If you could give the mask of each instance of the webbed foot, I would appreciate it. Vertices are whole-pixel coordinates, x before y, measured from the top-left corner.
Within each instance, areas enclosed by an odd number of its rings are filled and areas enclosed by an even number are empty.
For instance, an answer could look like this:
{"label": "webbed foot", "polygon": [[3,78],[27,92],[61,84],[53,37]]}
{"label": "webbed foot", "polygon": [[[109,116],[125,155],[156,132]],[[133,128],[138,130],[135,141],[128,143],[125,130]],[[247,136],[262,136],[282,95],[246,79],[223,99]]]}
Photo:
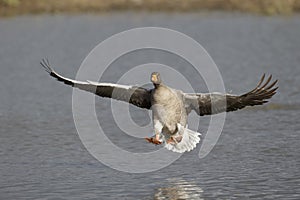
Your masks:
{"label": "webbed foot", "polygon": [[144,138],[150,143],[152,143],[156,145],[162,144],[163,143],[155,138]]}

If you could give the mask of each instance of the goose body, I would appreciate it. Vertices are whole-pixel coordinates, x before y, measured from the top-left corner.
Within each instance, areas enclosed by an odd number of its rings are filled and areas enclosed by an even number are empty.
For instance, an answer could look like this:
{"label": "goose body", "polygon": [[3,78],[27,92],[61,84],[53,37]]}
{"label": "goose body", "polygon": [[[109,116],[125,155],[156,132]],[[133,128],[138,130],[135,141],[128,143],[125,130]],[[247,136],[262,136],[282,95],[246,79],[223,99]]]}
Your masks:
{"label": "goose body", "polygon": [[152,112],[153,120],[155,135],[160,136],[156,138],[159,142],[156,144],[164,143],[165,147],[170,150],[180,153],[194,149],[200,140],[199,133],[193,132],[194,137],[189,138],[189,134],[184,130],[187,130],[187,114],[186,109],[184,103],[184,96],[182,92],[176,90],[161,84],[152,91],[151,96]]}
{"label": "goose body", "polygon": [[156,89],[152,91],[152,97],[151,101],[152,107],[153,121],[159,121],[162,125],[163,123],[163,128],[164,132],[166,132],[171,135],[174,134],[177,128],[177,123],[180,123],[184,127],[187,123],[187,115],[183,100],[183,95],[179,92],[173,89],[163,85],[159,85]]}
{"label": "goose body", "polygon": [[155,137],[146,138],[147,141],[157,145],[164,144],[164,147],[175,152],[182,153],[194,149],[200,140],[200,133],[188,129],[187,124],[188,115],[191,111],[195,111],[199,116],[216,114],[222,112],[228,112],[238,110],[248,106],[262,105],[275,94],[278,87],[275,87],[277,80],[271,83],[272,76],[269,76],[265,82],[265,75],[263,75],[255,88],[247,93],[240,95],[213,93],[199,93],[189,94],[179,90],[174,89],[163,84],[159,72],[153,72],[150,79],[154,86],[153,90],[135,86],[129,86],[110,83],[100,83],[89,81],[78,81],[66,78],[55,72],[50,66],[48,60],[42,60],[41,64],[50,75],[59,81],[76,88],[90,92],[102,97],[112,98],[117,100],[124,101],[141,108],[152,110],[153,125],[155,134]]}

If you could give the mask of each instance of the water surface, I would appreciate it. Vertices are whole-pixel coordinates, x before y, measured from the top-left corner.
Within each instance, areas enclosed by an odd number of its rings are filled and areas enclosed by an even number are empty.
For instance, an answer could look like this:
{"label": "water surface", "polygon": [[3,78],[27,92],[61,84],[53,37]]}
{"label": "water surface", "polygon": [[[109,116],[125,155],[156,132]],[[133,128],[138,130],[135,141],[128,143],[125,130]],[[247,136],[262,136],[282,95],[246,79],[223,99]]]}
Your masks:
{"label": "water surface", "polygon": [[[299,122],[300,88],[300,16],[282,17],[264,17],[235,14],[143,14],[124,13],[118,14],[75,16],[37,16],[19,17],[0,20],[0,141],[0,176],[0,199],[249,199],[300,199],[300,126]],[[171,165],[159,171],[145,174],[129,174],[116,171],[105,166],[93,158],[82,145],[76,132],[71,110],[72,89],[54,81],[39,66],[39,60],[47,56],[58,71],[68,77],[74,77],[82,61],[90,50],[97,44],[113,34],[132,28],[143,26],[159,26],[178,30],[192,37],[205,47],[220,69],[227,91],[234,93],[241,93],[255,86],[261,74],[267,71],[280,80],[278,93],[268,106],[229,113],[221,136],[216,146],[208,156],[200,160],[198,158],[199,147],[190,153],[186,153],[178,160]],[[104,80],[115,81],[127,70],[139,64],[151,62],[163,63],[182,71],[194,85],[199,85],[197,92],[207,89],[198,78],[187,69],[188,63],[174,55],[153,50],[131,53],[114,62],[105,75]],[[112,135],[108,136],[119,146],[130,151],[152,150],[156,148],[148,145],[141,140],[126,135],[116,127],[110,116],[110,101],[98,98],[96,106],[105,117],[102,122],[103,126]],[[143,112],[133,108],[132,116],[139,123],[148,123],[149,117],[142,118]],[[208,119],[203,117],[199,131],[205,133]]]}

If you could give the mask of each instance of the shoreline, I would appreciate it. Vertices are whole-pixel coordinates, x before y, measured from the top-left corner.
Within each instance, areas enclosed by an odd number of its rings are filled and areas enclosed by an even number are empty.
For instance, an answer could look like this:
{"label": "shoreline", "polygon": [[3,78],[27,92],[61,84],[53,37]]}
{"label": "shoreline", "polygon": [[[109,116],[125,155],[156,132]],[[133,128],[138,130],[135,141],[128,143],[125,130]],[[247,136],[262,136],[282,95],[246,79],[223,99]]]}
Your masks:
{"label": "shoreline", "polygon": [[92,14],[125,11],[159,12],[182,12],[180,13],[197,12],[234,12],[263,15],[288,15],[300,13],[300,0],[243,0],[242,3],[238,0],[161,0],[113,0],[109,1],[101,0],[93,1],[95,0],[53,0],[49,1],[43,0],[0,0],[0,17],[6,17],[23,15],[52,14],[79,14],[90,13]]}

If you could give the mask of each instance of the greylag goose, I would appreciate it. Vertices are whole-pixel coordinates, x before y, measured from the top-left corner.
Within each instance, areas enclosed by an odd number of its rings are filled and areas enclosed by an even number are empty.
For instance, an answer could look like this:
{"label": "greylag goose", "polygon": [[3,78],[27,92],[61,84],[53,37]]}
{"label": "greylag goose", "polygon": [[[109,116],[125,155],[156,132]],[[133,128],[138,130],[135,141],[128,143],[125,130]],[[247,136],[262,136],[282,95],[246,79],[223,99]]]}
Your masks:
{"label": "greylag goose", "polygon": [[252,90],[244,94],[240,95],[213,93],[199,93],[189,94],[184,92],[167,86],[163,84],[159,72],[153,72],[150,79],[154,87],[153,89],[146,89],[142,87],[134,86],[129,86],[110,83],[101,83],[89,81],[78,81],[66,78],[55,72],[50,66],[49,61],[44,59],[41,64],[50,75],[59,81],[76,88],[94,93],[99,96],[110,98],[127,102],[141,108],[152,110],[154,131],[155,135],[149,138],[144,138],[149,142],[157,145],[162,144],[169,150],[180,153],[193,150],[200,141],[200,133],[191,130],[187,128],[187,115],[193,110],[200,116],[216,114],[222,112],[229,112],[238,110],[248,106],[262,105],[275,94],[278,87],[275,87],[277,80],[271,83],[272,75],[270,75],[265,82],[265,73],[261,78],[256,87]]}

